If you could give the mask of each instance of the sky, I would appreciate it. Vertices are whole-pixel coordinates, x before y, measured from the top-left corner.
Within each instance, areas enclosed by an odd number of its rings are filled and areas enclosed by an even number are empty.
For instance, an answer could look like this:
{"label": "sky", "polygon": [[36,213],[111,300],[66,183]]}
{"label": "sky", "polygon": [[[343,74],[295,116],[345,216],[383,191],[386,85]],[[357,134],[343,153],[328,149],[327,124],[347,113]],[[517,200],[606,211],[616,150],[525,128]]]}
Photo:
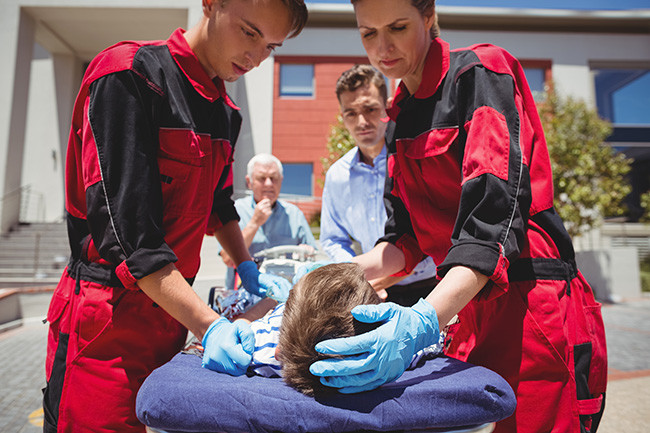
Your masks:
{"label": "sky", "polygon": [[[469,6],[492,7],[519,8],[554,9],[606,10],[650,9],[650,0],[619,0],[615,1],[611,0],[539,0],[535,1],[529,0],[437,0],[435,5],[454,6]],[[349,3],[349,0],[305,0],[309,3]]]}

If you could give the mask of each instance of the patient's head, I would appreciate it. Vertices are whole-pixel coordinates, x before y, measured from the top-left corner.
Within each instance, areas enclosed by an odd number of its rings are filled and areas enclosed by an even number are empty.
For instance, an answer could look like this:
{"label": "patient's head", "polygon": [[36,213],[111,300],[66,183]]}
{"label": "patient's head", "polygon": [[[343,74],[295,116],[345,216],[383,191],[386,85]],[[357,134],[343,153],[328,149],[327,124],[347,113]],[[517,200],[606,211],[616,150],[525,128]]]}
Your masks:
{"label": "patient's head", "polygon": [[315,391],[330,389],[320,383],[319,378],[309,373],[309,366],[317,360],[332,357],[316,352],[314,347],[318,342],[328,339],[357,335],[375,328],[377,324],[366,324],[355,320],[351,314],[351,309],[358,305],[380,303],[380,299],[366,279],[360,267],[354,263],[330,264],[314,270],[305,275],[293,288],[287,300],[283,316],[278,347],[278,358],[282,365],[282,376],[289,385],[308,395],[313,395]]}

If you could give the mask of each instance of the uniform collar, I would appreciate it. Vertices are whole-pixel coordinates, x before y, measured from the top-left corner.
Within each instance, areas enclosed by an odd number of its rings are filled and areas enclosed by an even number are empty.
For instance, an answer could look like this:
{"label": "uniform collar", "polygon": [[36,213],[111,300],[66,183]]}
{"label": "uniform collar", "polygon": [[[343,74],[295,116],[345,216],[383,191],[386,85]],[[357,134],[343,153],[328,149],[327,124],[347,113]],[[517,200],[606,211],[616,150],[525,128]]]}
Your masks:
{"label": "uniform collar", "polygon": [[167,41],[167,45],[175,61],[196,90],[205,98],[212,102],[222,97],[227,105],[236,110],[239,110],[226,93],[225,86],[223,80],[218,77],[211,79],[201,65],[198,59],[189,46],[183,35],[186,31],[180,28],[173,32]]}
{"label": "uniform collar", "polygon": [[[437,90],[443,79],[448,72],[450,63],[449,48],[449,44],[439,37],[432,40],[432,41],[425,59],[421,82],[418,88],[413,95],[415,98],[424,99],[431,97]],[[391,105],[387,110],[388,114],[391,119],[395,120],[400,110],[399,104],[411,94],[402,81],[397,89]]]}

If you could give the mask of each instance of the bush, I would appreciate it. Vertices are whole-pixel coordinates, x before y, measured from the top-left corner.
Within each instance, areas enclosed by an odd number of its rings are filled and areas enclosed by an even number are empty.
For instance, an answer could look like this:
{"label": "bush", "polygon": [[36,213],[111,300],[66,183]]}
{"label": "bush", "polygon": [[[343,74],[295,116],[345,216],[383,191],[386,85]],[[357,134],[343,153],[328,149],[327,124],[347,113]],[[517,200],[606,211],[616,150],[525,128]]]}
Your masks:
{"label": "bush", "polygon": [[650,292],[650,254],[640,261],[640,266],[641,284],[643,292]]}
{"label": "bush", "polygon": [[571,236],[580,235],[600,225],[605,217],[619,216],[625,213],[624,199],[632,191],[626,177],[630,170],[630,160],[604,142],[613,130],[607,121],[600,119],[596,111],[588,107],[584,102],[570,98],[563,99],[549,90],[547,100],[538,107],[543,126],[550,155],[553,173],[555,207],[562,218]]}
{"label": "bush", "polygon": [[341,157],[350,150],[355,147],[355,142],[343,124],[342,116],[338,115],[335,124],[331,125],[331,131],[327,143],[328,157],[320,159],[323,167],[322,179],[324,179],[326,173],[333,163],[337,161]]}

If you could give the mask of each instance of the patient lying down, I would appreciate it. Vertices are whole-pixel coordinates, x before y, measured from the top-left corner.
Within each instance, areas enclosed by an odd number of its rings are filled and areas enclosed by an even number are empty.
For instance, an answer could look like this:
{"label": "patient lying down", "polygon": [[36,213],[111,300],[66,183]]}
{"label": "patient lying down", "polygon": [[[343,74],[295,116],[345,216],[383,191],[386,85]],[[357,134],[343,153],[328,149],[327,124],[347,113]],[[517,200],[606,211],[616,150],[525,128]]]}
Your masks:
{"label": "patient lying down", "polygon": [[[282,377],[287,384],[307,395],[332,389],[321,384],[319,378],[310,373],[309,367],[313,362],[332,356],[318,353],[314,347],[318,342],[332,338],[348,337],[370,331],[380,325],[362,323],[353,318],[351,311],[355,306],[365,304],[377,304],[381,302],[371,285],[367,281],[360,267],[352,263],[342,263],[323,266],[308,273],[299,280],[291,291],[286,303],[273,306],[271,299],[264,299],[237,320],[251,320],[272,308],[266,315],[250,323],[255,335],[255,349],[252,362],[249,368],[249,374],[256,374],[268,377]],[[421,359],[439,354],[441,350],[441,345],[434,345],[415,355],[409,368],[414,368]]]}

